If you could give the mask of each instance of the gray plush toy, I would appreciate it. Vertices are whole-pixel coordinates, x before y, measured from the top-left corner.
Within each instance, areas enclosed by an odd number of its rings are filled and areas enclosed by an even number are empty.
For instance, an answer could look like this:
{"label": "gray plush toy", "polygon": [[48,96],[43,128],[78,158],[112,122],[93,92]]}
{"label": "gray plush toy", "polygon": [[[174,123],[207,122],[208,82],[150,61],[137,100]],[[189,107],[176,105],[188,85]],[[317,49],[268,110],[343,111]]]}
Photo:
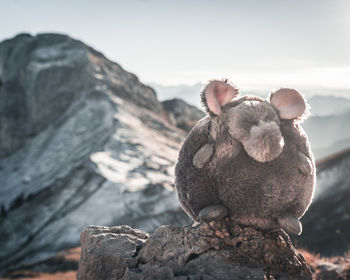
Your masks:
{"label": "gray plush toy", "polygon": [[313,196],[315,181],[315,167],[314,160],[306,134],[298,123],[307,116],[307,105],[302,95],[294,89],[282,88],[271,94],[268,100],[252,96],[238,97],[238,90],[226,80],[213,80],[208,83],[201,96],[203,104],[208,112],[208,116],[200,120],[189,133],[183,144],[175,170],[176,176],[175,184],[179,200],[184,210],[193,220],[207,222],[229,216],[240,224],[271,231],[282,229],[292,234],[300,234],[302,230],[300,219],[309,207]]}

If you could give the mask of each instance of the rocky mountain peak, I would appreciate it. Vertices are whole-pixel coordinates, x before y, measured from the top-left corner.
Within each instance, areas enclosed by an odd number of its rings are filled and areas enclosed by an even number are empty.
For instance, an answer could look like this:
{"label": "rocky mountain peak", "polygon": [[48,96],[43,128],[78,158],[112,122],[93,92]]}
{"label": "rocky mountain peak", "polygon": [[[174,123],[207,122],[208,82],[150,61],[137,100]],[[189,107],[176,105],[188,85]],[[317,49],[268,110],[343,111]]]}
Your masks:
{"label": "rocky mountain peak", "polygon": [[23,145],[26,138],[31,137],[51,125],[58,122],[64,118],[67,112],[75,103],[101,91],[108,92],[131,102],[136,105],[154,112],[160,115],[162,108],[153,89],[142,84],[136,76],[124,70],[116,63],[110,61],[100,53],[81,42],[61,34],[41,34],[34,36],[27,34],[21,34],[0,44],[0,78],[1,82],[0,93],[0,133],[1,137],[0,148],[0,156],[7,156]]}
{"label": "rocky mountain peak", "polygon": [[173,168],[184,133],[166,121],[161,103],[157,99],[154,90],[140,82],[137,77],[83,43],[61,34],[40,34],[36,36],[22,34],[0,43],[0,176],[1,180],[0,197],[0,248],[0,274],[9,269],[41,261],[64,249],[79,245],[79,233],[88,224],[116,225],[125,223],[149,231],[166,222],[187,223],[187,218],[177,211],[179,207],[173,185]]}

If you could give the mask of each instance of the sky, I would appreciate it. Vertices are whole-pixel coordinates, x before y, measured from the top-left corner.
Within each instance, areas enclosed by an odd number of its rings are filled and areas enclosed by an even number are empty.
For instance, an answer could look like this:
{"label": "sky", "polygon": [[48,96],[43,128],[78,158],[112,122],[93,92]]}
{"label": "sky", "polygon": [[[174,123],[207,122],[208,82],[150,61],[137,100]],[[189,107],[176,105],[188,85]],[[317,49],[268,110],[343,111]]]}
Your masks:
{"label": "sky", "polygon": [[243,1],[205,0],[178,0],[174,1],[162,0],[130,0],[126,1],[110,0],[93,1],[89,0],[0,0],[0,41],[12,37],[21,32],[34,34],[46,32],[65,33],[90,45],[100,51],[127,70],[136,74],[142,82],[169,85],[202,83],[213,78],[227,77],[241,88],[248,89],[277,88],[283,86],[296,87],[308,89],[350,89],[350,0],[296,0],[292,1],[272,0],[247,0]]}

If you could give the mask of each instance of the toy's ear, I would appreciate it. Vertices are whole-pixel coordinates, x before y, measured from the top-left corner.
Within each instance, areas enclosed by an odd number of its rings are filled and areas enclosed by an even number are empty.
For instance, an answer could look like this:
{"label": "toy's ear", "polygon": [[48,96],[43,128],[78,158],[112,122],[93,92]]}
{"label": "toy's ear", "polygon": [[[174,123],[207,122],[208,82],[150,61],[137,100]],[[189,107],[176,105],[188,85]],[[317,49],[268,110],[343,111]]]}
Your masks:
{"label": "toy's ear", "polygon": [[201,99],[202,103],[206,110],[209,114],[220,115],[221,113],[221,108],[239,94],[238,89],[232,84],[226,80],[211,80],[205,87],[201,95]]}
{"label": "toy's ear", "polygon": [[293,89],[286,88],[282,88],[270,94],[270,101],[279,111],[279,117],[282,119],[302,119],[308,116],[308,106],[305,101],[304,97],[297,91]]}

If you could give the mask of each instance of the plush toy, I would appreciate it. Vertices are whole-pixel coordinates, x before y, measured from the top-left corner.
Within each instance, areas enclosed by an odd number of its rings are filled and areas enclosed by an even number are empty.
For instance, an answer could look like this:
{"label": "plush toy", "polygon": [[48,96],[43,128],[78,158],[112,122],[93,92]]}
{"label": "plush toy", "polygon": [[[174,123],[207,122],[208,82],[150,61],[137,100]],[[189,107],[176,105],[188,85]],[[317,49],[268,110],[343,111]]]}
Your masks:
{"label": "plush toy", "polygon": [[300,219],[309,207],[313,196],[315,181],[315,167],[314,160],[307,137],[299,122],[308,115],[307,105],[302,95],[294,89],[282,88],[273,93],[266,100],[253,96],[238,97],[238,90],[226,80],[214,80],[209,82],[202,92],[201,98],[208,115],[195,125],[186,138],[180,151],[175,171],[176,176],[175,184],[179,200],[184,210],[196,222],[207,222],[229,216],[239,224],[251,226],[264,230],[273,231],[282,229],[292,234],[300,234],[302,230]]}

